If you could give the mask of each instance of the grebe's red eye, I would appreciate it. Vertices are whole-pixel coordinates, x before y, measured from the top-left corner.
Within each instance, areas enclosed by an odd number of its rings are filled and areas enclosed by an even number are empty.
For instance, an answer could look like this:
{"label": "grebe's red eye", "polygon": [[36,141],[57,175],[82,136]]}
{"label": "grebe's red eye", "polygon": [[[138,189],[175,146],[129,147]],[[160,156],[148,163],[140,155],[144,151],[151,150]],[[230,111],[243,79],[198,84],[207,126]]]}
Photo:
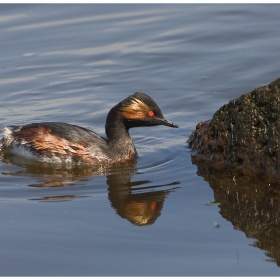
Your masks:
{"label": "grebe's red eye", "polygon": [[148,115],[151,117],[154,116],[154,112],[152,111],[153,110],[149,111]]}

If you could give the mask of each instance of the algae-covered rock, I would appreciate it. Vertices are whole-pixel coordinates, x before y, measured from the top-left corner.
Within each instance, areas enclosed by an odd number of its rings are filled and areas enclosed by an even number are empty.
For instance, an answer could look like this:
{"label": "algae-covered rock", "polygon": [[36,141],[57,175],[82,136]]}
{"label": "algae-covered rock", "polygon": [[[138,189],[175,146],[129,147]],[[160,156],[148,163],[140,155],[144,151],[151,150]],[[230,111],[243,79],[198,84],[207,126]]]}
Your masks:
{"label": "algae-covered rock", "polygon": [[199,123],[196,128],[192,133],[188,141],[189,145],[200,155],[210,160],[223,163],[233,167],[239,166],[244,170],[263,173],[280,179],[280,153],[279,149],[280,131],[280,77],[269,85],[260,87],[236,99],[231,100],[229,103],[223,106],[216,112],[211,120]]}

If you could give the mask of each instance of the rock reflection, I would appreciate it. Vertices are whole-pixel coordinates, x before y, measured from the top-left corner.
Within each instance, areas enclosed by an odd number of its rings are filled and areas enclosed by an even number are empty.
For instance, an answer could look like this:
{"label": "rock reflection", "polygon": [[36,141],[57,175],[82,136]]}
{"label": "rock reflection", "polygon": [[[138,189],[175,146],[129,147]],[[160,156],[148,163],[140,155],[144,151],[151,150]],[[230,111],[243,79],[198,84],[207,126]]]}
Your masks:
{"label": "rock reflection", "polygon": [[[29,185],[30,187],[43,188],[51,188],[73,186],[78,186],[83,182],[87,182],[93,177],[102,175],[107,177],[108,193],[108,198],[112,207],[120,217],[126,219],[133,224],[138,226],[149,225],[153,224],[161,214],[164,202],[168,194],[176,189],[179,182],[173,182],[168,184],[154,185],[149,181],[131,181],[131,176],[136,173],[136,161],[132,161],[111,166],[78,166],[70,168],[59,165],[40,164],[13,156],[5,157],[5,156],[0,159],[7,164],[13,164],[25,168],[18,171],[7,172],[2,170],[1,174],[10,175],[36,177],[37,182]],[[48,196],[32,199],[40,201],[65,201],[79,198],[88,197],[91,195],[80,195],[68,194],[66,195]],[[49,191],[53,194],[53,191]]]}
{"label": "rock reflection", "polygon": [[250,174],[246,174],[242,173],[237,170],[230,169],[220,165],[216,165],[206,160],[193,156],[192,161],[198,168],[197,174],[205,179],[213,190],[214,194],[215,202],[219,203],[220,213],[225,219],[231,222],[236,230],[243,231],[247,237],[257,239],[254,243],[253,246],[267,251],[266,255],[274,260],[280,267],[280,183],[274,181],[273,183],[267,178],[262,177]]}

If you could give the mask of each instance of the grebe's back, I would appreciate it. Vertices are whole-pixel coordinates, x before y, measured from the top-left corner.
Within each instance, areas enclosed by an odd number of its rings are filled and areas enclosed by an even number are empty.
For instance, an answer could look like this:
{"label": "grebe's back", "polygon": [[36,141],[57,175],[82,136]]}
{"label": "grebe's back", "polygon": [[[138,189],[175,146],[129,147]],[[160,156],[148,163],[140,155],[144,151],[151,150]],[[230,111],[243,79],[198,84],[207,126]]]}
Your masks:
{"label": "grebe's back", "polygon": [[33,159],[45,162],[53,162],[57,163],[64,162],[82,162],[92,164],[102,161],[107,161],[110,159],[107,154],[107,141],[102,137],[96,133],[88,129],[66,123],[54,122],[44,122],[42,123],[34,123],[16,127],[11,130],[5,127],[4,136],[1,141],[2,143],[2,147],[8,149],[11,153]]}

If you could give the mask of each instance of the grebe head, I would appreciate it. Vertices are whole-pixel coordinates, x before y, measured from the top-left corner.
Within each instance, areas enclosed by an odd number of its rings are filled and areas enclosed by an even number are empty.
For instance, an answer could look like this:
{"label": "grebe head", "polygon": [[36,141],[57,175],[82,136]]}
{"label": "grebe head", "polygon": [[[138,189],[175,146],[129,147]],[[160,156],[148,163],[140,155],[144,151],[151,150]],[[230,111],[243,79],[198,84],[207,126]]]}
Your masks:
{"label": "grebe head", "polygon": [[145,94],[140,92],[136,92],[135,94],[129,96],[124,100],[118,104],[114,107],[118,115],[122,117],[125,124],[127,128],[142,126],[152,126],[163,125],[171,127],[178,128],[177,125],[165,119],[160,109],[154,100],[149,96]]}

